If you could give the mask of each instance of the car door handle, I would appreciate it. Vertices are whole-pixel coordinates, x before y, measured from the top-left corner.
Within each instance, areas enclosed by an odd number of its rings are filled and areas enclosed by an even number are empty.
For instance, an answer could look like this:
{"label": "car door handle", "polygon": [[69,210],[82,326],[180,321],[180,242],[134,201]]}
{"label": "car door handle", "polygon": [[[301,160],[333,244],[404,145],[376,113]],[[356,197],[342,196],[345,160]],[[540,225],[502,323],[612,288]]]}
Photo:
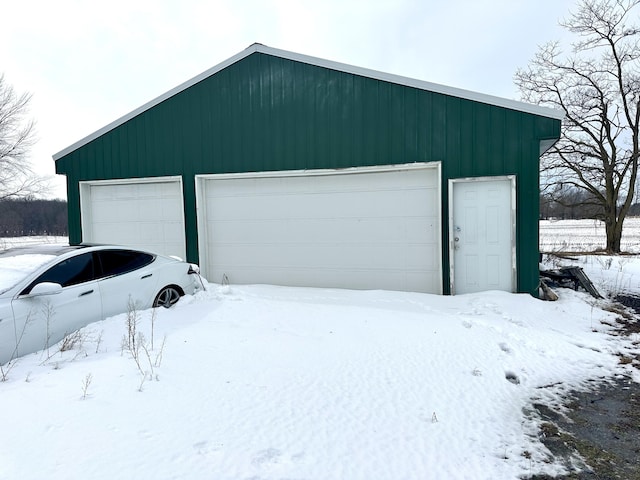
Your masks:
{"label": "car door handle", "polygon": [[90,290],[80,293],[79,297],[85,296],[90,294],[94,292],[93,288],[92,290]]}
{"label": "car door handle", "polygon": [[150,273],[145,275],[144,275],[140,278],[143,279],[150,278],[152,275],[152,273]]}

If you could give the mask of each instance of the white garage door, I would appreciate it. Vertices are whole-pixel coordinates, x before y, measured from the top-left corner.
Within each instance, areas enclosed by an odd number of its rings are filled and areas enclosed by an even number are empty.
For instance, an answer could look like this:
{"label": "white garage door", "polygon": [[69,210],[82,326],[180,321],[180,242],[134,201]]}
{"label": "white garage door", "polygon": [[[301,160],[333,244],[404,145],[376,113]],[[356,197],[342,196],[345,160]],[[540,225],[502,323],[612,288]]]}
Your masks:
{"label": "white garage door", "polygon": [[276,285],[396,290],[441,293],[441,259],[439,163],[380,169],[352,169],[339,173],[335,171],[282,173],[267,175],[211,176],[198,178],[198,211],[200,264],[204,274],[211,282],[220,282],[226,277],[231,284],[263,283]]}
{"label": "white garage door", "polygon": [[111,243],[147,249],[159,253],[186,258],[182,186],[180,177],[165,179],[138,179],[134,181],[116,182],[83,182],[80,188],[81,200],[83,241],[95,243]]}

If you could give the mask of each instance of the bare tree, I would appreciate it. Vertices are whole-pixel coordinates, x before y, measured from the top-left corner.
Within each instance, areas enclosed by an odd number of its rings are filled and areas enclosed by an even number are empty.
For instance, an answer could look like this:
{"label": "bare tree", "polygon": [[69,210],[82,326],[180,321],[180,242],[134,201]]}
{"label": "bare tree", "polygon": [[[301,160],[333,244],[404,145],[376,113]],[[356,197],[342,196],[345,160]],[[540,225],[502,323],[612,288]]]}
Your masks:
{"label": "bare tree", "polygon": [[27,117],[31,95],[27,93],[19,95],[15,92],[12,86],[5,82],[4,75],[0,75],[0,199],[14,197],[20,197],[40,193],[46,186],[44,180],[33,172],[29,156],[31,148],[35,142],[35,136],[34,121]]}
{"label": "bare tree", "polygon": [[619,254],[623,223],[633,201],[639,162],[640,78],[640,29],[636,25],[640,0],[580,0],[576,11],[560,24],[577,38],[570,53],[564,55],[559,42],[551,42],[542,46],[527,68],[518,70],[514,79],[525,101],[551,106],[563,110],[565,114],[560,141],[542,157],[542,187],[552,185],[551,191],[561,191],[563,186],[584,190],[597,205],[598,217],[606,223],[606,251]]}

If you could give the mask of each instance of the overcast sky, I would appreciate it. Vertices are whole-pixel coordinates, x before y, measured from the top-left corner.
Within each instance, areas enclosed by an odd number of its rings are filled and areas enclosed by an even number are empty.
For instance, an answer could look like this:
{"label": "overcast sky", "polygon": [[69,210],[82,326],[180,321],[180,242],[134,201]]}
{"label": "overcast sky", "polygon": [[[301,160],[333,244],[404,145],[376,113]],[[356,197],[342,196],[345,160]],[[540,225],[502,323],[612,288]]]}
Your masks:
{"label": "overcast sky", "polygon": [[[2,8],[3,23],[0,33],[0,72],[18,92],[32,92],[31,114],[36,121],[39,141],[32,151],[34,164],[39,174],[54,175],[52,155],[187,80],[229,58],[255,42],[285,50],[413,78],[517,100],[519,96],[512,79],[517,68],[526,66],[541,43],[562,38],[564,33],[557,23],[575,7],[575,0],[261,0],[111,0],[105,3],[80,0],[22,0],[5,2]],[[64,179],[57,179],[54,197],[65,198]]]}

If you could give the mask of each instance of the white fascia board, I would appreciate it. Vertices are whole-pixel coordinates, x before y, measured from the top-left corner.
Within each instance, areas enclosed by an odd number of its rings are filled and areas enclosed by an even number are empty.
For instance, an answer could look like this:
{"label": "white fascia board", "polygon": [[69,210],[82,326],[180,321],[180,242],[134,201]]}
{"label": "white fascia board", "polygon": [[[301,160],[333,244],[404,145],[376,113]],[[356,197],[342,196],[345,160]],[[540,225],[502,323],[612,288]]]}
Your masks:
{"label": "white fascia board", "polygon": [[350,65],[269,47],[258,43],[254,43],[246,49],[150,101],[57,153],[53,155],[53,159],[57,160],[158,104],[254,53],[258,52],[316,66],[406,86],[509,109],[560,120],[564,119],[564,113],[558,110],[499,97],[433,83]]}

